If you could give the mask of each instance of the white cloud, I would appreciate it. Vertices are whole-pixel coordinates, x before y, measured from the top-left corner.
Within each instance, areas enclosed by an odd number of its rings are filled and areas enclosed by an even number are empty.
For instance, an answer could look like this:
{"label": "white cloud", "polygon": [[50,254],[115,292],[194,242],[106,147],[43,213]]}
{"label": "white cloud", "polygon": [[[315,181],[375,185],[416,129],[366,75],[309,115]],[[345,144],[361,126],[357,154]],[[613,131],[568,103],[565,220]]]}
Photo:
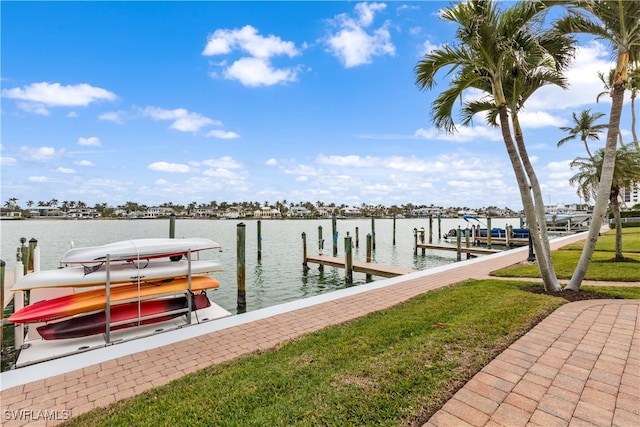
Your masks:
{"label": "white cloud", "polygon": [[[274,56],[286,55],[291,58],[301,54],[292,41],[285,41],[275,35],[263,36],[259,34],[257,29],[248,24],[240,29],[219,29],[208,36],[207,44],[202,52],[203,56],[227,55],[236,50],[248,55],[238,59],[229,66],[226,60],[212,65],[224,68],[222,74],[226,79],[237,80],[244,85],[250,87],[269,86],[284,82],[296,81],[298,71],[297,67],[277,68],[272,65],[271,60]],[[211,77],[217,77],[219,73],[213,72]]]}
{"label": "white cloud", "polygon": [[86,167],[91,167],[96,165],[92,162],[87,160],[82,160],[75,163],[76,165]]}
{"label": "white cloud", "polygon": [[280,69],[274,68],[270,62],[262,58],[245,57],[236,61],[224,71],[224,77],[231,80],[237,80],[244,85],[250,87],[269,86],[284,82],[289,82],[296,81],[297,77],[297,70],[294,68],[286,68]]}
{"label": "white cloud", "polygon": [[502,136],[498,128],[492,128],[484,126],[466,126],[458,125],[455,133],[450,134],[443,131],[440,131],[435,128],[425,129],[421,128],[415,131],[414,135],[418,138],[456,142],[473,142],[496,141],[502,141]]}
{"label": "white cloud", "polygon": [[161,172],[178,173],[186,173],[191,170],[189,166],[184,164],[164,162],[156,162],[148,165],[148,168],[152,170]]}
{"label": "white cloud", "polygon": [[0,156],[0,165],[5,166],[11,166],[16,164],[17,162],[18,161],[14,158],[10,157],[6,157],[2,156],[1,158]]}
{"label": "white cloud", "polygon": [[123,124],[126,116],[126,112],[119,110],[121,111],[116,111],[104,113],[98,116],[99,121],[100,120],[107,121],[111,121],[118,124]]}
{"label": "white cloud", "polygon": [[76,107],[80,106],[85,107],[92,103],[105,100],[108,101],[114,101],[118,98],[115,94],[107,90],[84,83],[76,85],[68,85],[64,86],[59,83],[39,82],[19,88],[3,89],[2,96],[6,98],[18,100],[18,106],[25,111],[48,116],[49,112],[46,107]]}
{"label": "white cloud", "polygon": [[201,162],[192,162],[192,165],[197,166],[203,165],[214,168],[237,169],[242,168],[242,163],[235,160],[229,156],[224,156],[217,159],[208,159]]}
{"label": "white cloud", "polygon": [[221,125],[222,123],[196,113],[190,112],[188,110],[181,108],[170,110],[154,107],[147,107],[141,110],[142,115],[157,121],[162,120],[173,121],[169,128],[184,132],[197,132],[203,127],[210,125]]}
{"label": "white cloud", "polygon": [[531,112],[523,111],[518,114],[519,120],[522,128],[539,128],[551,126],[552,127],[559,127],[568,125],[566,119],[546,112],[540,111]]}
{"label": "white cloud", "polygon": [[20,151],[26,155],[27,159],[41,162],[50,160],[59,157],[64,151],[58,151],[53,147],[40,147],[36,148],[28,147],[21,147]]}
{"label": "white cloud", "polygon": [[374,56],[395,55],[395,47],[391,40],[391,36],[388,29],[389,23],[385,22],[382,26],[368,33],[365,28],[370,26],[373,22],[375,13],[382,10],[387,6],[383,3],[358,3],[354,9],[356,17],[353,18],[346,14],[337,15],[333,21],[339,28],[337,32],[328,36],[325,41],[328,51],[341,60],[344,66],[348,68],[371,63]]}
{"label": "white cloud", "polygon": [[233,139],[240,138],[240,135],[235,132],[230,131],[218,130],[211,130],[205,135],[208,137],[212,137],[220,139]]}
{"label": "white cloud", "polygon": [[30,176],[28,179],[28,181],[33,182],[48,182],[49,180],[49,178],[44,176]]}
{"label": "white cloud", "polygon": [[[575,59],[572,65],[565,75],[570,85],[567,91],[554,86],[546,86],[537,91],[526,103],[526,108],[535,111],[560,110],[573,109],[595,103],[597,95],[605,90],[603,84],[597,76],[598,71],[606,74],[615,65],[611,60],[610,50],[600,42],[591,42],[576,49]],[[609,96],[603,96],[599,102],[610,102]]]}
{"label": "white cloud", "polygon": [[374,167],[380,163],[379,159],[372,157],[368,156],[362,157],[358,155],[353,155],[341,156],[333,155],[327,156],[320,154],[316,159],[317,163],[328,165],[332,165],[346,167]]}
{"label": "white cloud", "polygon": [[58,167],[56,170],[56,172],[67,174],[72,174],[76,172],[74,169],[62,167]]}
{"label": "white cloud", "polygon": [[278,161],[274,158],[269,158],[265,163],[265,164],[270,166],[274,166],[278,164]]}
{"label": "white cloud", "polygon": [[100,146],[101,144],[100,139],[97,137],[87,137],[89,138],[80,137],[77,142],[78,145],[87,146]]}

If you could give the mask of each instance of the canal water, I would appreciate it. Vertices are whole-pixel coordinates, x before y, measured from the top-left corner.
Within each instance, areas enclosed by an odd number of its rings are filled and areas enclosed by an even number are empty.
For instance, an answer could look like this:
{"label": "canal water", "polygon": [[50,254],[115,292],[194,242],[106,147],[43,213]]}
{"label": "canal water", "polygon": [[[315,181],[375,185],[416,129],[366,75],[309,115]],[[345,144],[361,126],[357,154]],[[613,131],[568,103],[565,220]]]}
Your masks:
{"label": "canal water", "polygon": [[[320,220],[261,220],[261,260],[258,260],[258,220],[247,220],[242,222],[245,226],[246,258],[246,312],[365,283],[366,275],[354,272],[352,285],[345,284],[344,270],[327,266],[322,273],[316,264],[311,264],[308,273],[303,271],[303,246],[302,233],[306,234],[308,255],[319,254],[318,233],[321,226],[324,243],[323,255],[333,255],[332,219]],[[13,220],[1,222],[1,257],[6,263],[7,271],[12,271],[15,265],[17,249],[20,245],[20,238],[36,239],[41,250],[41,270],[58,268],[61,257],[73,244],[77,247],[98,245],[136,238],[169,237],[169,219],[150,219],[146,220]],[[456,252],[427,250],[425,256],[414,256],[414,228],[424,228],[427,242],[429,237],[429,220],[425,218],[403,219],[395,221],[395,246],[394,243],[394,219],[361,219],[337,220],[338,256],[344,258],[344,237],[349,233],[353,240],[353,260],[366,261],[366,235],[375,232],[375,250],[372,254],[372,262],[422,270],[456,262]],[[200,252],[200,259],[218,259],[225,271],[212,275],[220,281],[220,288],[208,292],[212,300],[232,313],[237,313],[237,231],[240,220],[206,220],[178,219],[175,223],[175,237],[202,237],[209,238],[221,244],[221,250]],[[433,220],[432,236],[434,244],[448,244],[444,241],[438,242],[438,236],[458,226],[464,227],[468,224],[461,218],[441,220],[439,233],[437,218]],[[519,218],[492,218],[492,227],[520,226]],[[356,228],[358,229],[359,244],[356,248]]]}

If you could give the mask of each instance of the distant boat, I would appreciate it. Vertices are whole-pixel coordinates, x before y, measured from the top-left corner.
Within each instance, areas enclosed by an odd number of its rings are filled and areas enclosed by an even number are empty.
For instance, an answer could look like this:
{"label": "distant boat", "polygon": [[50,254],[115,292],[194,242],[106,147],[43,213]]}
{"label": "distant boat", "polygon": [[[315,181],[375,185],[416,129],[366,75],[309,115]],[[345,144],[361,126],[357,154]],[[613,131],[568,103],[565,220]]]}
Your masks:
{"label": "distant boat", "polygon": [[576,226],[584,223],[592,219],[592,214],[584,212],[585,213],[555,214],[545,214],[545,218],[547,225],[556,226],[561,226],[570,224],[572,226]]}

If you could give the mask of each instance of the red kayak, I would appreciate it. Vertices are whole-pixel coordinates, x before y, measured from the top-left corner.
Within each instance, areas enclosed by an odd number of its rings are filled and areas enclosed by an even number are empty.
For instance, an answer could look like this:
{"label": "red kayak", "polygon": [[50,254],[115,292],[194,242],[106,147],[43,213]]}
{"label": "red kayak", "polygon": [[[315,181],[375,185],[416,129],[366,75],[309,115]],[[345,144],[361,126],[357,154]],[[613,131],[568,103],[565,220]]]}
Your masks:
{"label": "red kayak", "polygon": [[[166,321],[184,315],[184,312],[167,315],[139,321],[138,318],[187,308],[187,297],[178,297],[177,298],[159,299],[117,305],[110,309],[111,323],[130,320],[131,322],[111,327],[111,331]],[[106,311],[93,314],[77,316],[70,319],[38,327],[37,330],[41,337],[46,340],[77,338],[104,333],[106,329]],[[211,302],[205,294],[192,295],[192,310],[199,310],[210,306]]]}

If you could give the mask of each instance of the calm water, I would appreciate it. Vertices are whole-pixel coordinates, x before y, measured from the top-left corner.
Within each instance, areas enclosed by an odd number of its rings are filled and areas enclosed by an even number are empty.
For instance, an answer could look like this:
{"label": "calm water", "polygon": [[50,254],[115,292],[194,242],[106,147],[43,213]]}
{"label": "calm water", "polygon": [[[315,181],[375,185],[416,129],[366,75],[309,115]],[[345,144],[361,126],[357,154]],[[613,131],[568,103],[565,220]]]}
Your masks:
{"label": "calm water", "polygon": [[[246,285],[247,311],[254,310],[335,290],[346,287],[343,269],[326,267],[321,273],[315,264],[310,264],[310,270],[305,274],[302,268],[302,232],[306,233],[308,255],[318,254],[318,227],[322,225],[325,255],[332,255],[332,225],[330,220],[261,220],[262,248],[262,261],[257,261],[257,220],[243,221],[246,226]],[[1,257],[7,264],[7,270],[14,269],[16,249],[20,246],[20,237],[37,239],[41,254],[41,269],[56,269],[59,265],[59,260],[72,243],[77,247],[98,245],[117,241],[138,238],[169,237],[169,220],[21,220],[23,221],[1,221]],[[213,275],[220,281],[220,288],[209,292],[211,299],[234,314],[237,304],[237,276],[236,243],[239,220],[176,220],[175,237],[203,237],[213,239],[222,245],[222,251],[201,251],[200,259],[219,259],[226,271]],[[422,270],[455,262],[456,252],[428,251],[426,256],[413,256],[413,229],[425,227],[427,240],[429,235],[429,220],[425,219],[396,219],[396,246],[393,245],[393,219],[375,219],[376,249],[372,256],[374,262]],[[366,261],[366,234],[371,233],[372,219],[337,220],[338,242],[338,257],[344,257],[344,237],[349,233],[353,238],[354,260]],[[463,219],[442,219],[440,235],[457,226],[467,226]],[[492,227],[519,226],[519,218],[493,219]],[[366,283],[364,274],[354,272],[354,285]],[[438,243],[438,222],[433,220],[433,242]],[[359,248],[355,248],[356,226],[359,230]]]}

